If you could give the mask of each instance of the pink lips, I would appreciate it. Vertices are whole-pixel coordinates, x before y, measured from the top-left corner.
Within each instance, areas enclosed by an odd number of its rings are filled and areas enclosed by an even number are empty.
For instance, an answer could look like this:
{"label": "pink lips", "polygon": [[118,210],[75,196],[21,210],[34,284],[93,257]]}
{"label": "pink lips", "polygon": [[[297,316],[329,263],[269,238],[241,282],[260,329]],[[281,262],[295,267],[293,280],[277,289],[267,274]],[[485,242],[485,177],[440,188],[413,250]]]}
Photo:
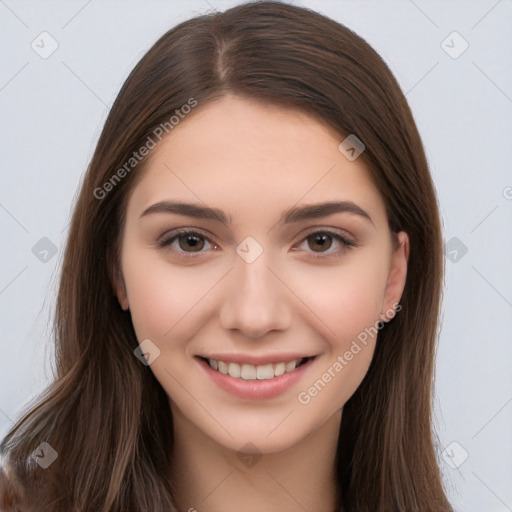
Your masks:
{"label": "pink lips", "polygon": [[[315,357],[311,357],[308,361],[292,371],[271,379],[265,380],[245,380],[231,377],[211,368],[207,361],[199,358],[198,361],[201,367],[213,381],[217,385],[222,389],[234,395],[244,399],[262,400],[276,397],[284,393],[296,383],[307,372]],[[267,364],[273,362],[287,362],[295,359],[299,359],[304,356],[292,354],[294,355],[281,356],[252,357],[221,356],[220,354],[210,358],[227,362],[244,363],[258,365]]]}

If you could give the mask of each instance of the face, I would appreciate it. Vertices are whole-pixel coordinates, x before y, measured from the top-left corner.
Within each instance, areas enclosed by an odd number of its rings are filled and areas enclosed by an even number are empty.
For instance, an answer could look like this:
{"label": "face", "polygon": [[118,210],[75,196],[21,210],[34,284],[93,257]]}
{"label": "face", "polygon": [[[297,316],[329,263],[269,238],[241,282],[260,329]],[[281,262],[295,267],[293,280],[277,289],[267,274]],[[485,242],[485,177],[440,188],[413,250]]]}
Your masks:
{"label": "face", "polygon": [[304,113],[227,96],[193,111],[152,152],[150,163],[129,197],[122,241],[120,282],[115,285],[121,306],[130,311],[137,338],[152,359],[149,367],[169,397],[174,419],[233,451],[251,443],[263,454],[291,448],[337,415],[361,382],[371,362],[382,315],[391,317],[405,284],[408,243],[405,232],[394,238],[389,229],[383,199],[371,180],[361,157],[351,162],[337,148],[344,138]]}

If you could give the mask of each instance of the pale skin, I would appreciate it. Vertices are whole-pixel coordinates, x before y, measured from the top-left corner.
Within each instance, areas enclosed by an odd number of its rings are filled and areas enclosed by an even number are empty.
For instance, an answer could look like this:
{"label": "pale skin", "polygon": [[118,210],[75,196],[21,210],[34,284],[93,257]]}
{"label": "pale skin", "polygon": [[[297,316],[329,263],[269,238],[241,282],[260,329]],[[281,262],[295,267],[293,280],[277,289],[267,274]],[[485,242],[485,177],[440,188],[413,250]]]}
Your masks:
{"label": "pale skin", "polygon": [[[406,233],[391,234],[384,203],[361,157],[351,162],[337,149],[344,137],[314,118],[297,111],[227,96],[197,109],[184,120],[151,152],[149,165],[129,197],[122,240],[120,276],[115,288],[122,309],[129,309],[139,343],[148,338],[161,352],[149,367],[167,393],[173,416],[175,439],[172,474],[177,490],[176,500],[180,511],[216,512],[299,511],[332,512],[337,506],[333,469],[343,406],[358,387],[370,366],[377,338],[369,337],[366,345],[305,405],[296,397],[310,388],[365,329],[388,317],[401,298],[406,278],[409,243]],[[291,352],[315,357],[301,379],[279,396],[262,400],[240,398],[215,385],[195,356],[222,353],[244,355],[278,355]],[[160,201],[177,201],[224,211],[228,223],[170,212],[141,213]],[[339,211],[286,223],[279,222],[287,209],[332,202],[356,204],[358,211]],[[248,236],[255,240],[263,252],[250,264],[235,250]],[[191,238],[172,231],[180,227],[195,232]],[[158,246],[160,236],[167,235],[167,246]],[[351,247],[331,235],[339,234]]]}

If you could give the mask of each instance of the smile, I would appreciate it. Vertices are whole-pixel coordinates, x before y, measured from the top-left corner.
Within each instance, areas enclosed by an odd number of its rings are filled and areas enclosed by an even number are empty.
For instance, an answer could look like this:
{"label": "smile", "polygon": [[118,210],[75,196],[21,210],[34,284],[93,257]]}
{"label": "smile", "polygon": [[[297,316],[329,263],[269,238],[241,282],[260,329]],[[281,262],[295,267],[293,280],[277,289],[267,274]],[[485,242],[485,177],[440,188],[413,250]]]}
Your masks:
{"label": "smile", "polygon": [[234,378],[248,381],[253,380],[267,380],[272,379],[293,371],[298,367],[307,362],[310,358],[301,358],[286,362],[271,363],[260,365],[255,365],[246,363],[242,364],[231,362],[226,362],[221,360],[207,359],[206,360],[211,368],[216,371]]}
{"label": "smile", "polygon": [[[224,356],[219,355],[215,358],[197,356],[200,366],[208,378],[217,386],[223,390],[242,399],[257,400],[266,400],[276,398],[290,389],[299,382],[316,360],[318,356],[302,357],[297,355],[289,356],[264,357]],[[251,363],[246,361],[252,359]],[[235,361],[227,359],[237,359]]]}

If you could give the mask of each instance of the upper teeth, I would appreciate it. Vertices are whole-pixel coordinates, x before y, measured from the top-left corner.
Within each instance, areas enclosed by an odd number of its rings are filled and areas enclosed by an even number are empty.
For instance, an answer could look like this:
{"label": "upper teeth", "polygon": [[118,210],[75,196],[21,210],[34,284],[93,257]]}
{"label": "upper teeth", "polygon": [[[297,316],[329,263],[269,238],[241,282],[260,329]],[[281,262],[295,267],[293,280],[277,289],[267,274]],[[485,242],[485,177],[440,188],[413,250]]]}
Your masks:
{"label": "upper teeth", "polygon": [[288,362],[271,363],[263,365],[241,364],[231,362],[229,363],[219,360],[208,359],[209,365],[215,370],[235,378],[240,378],[244,380],[265,380],[273,378],[294,370],[301,362],[303,358],[301,358]]}

